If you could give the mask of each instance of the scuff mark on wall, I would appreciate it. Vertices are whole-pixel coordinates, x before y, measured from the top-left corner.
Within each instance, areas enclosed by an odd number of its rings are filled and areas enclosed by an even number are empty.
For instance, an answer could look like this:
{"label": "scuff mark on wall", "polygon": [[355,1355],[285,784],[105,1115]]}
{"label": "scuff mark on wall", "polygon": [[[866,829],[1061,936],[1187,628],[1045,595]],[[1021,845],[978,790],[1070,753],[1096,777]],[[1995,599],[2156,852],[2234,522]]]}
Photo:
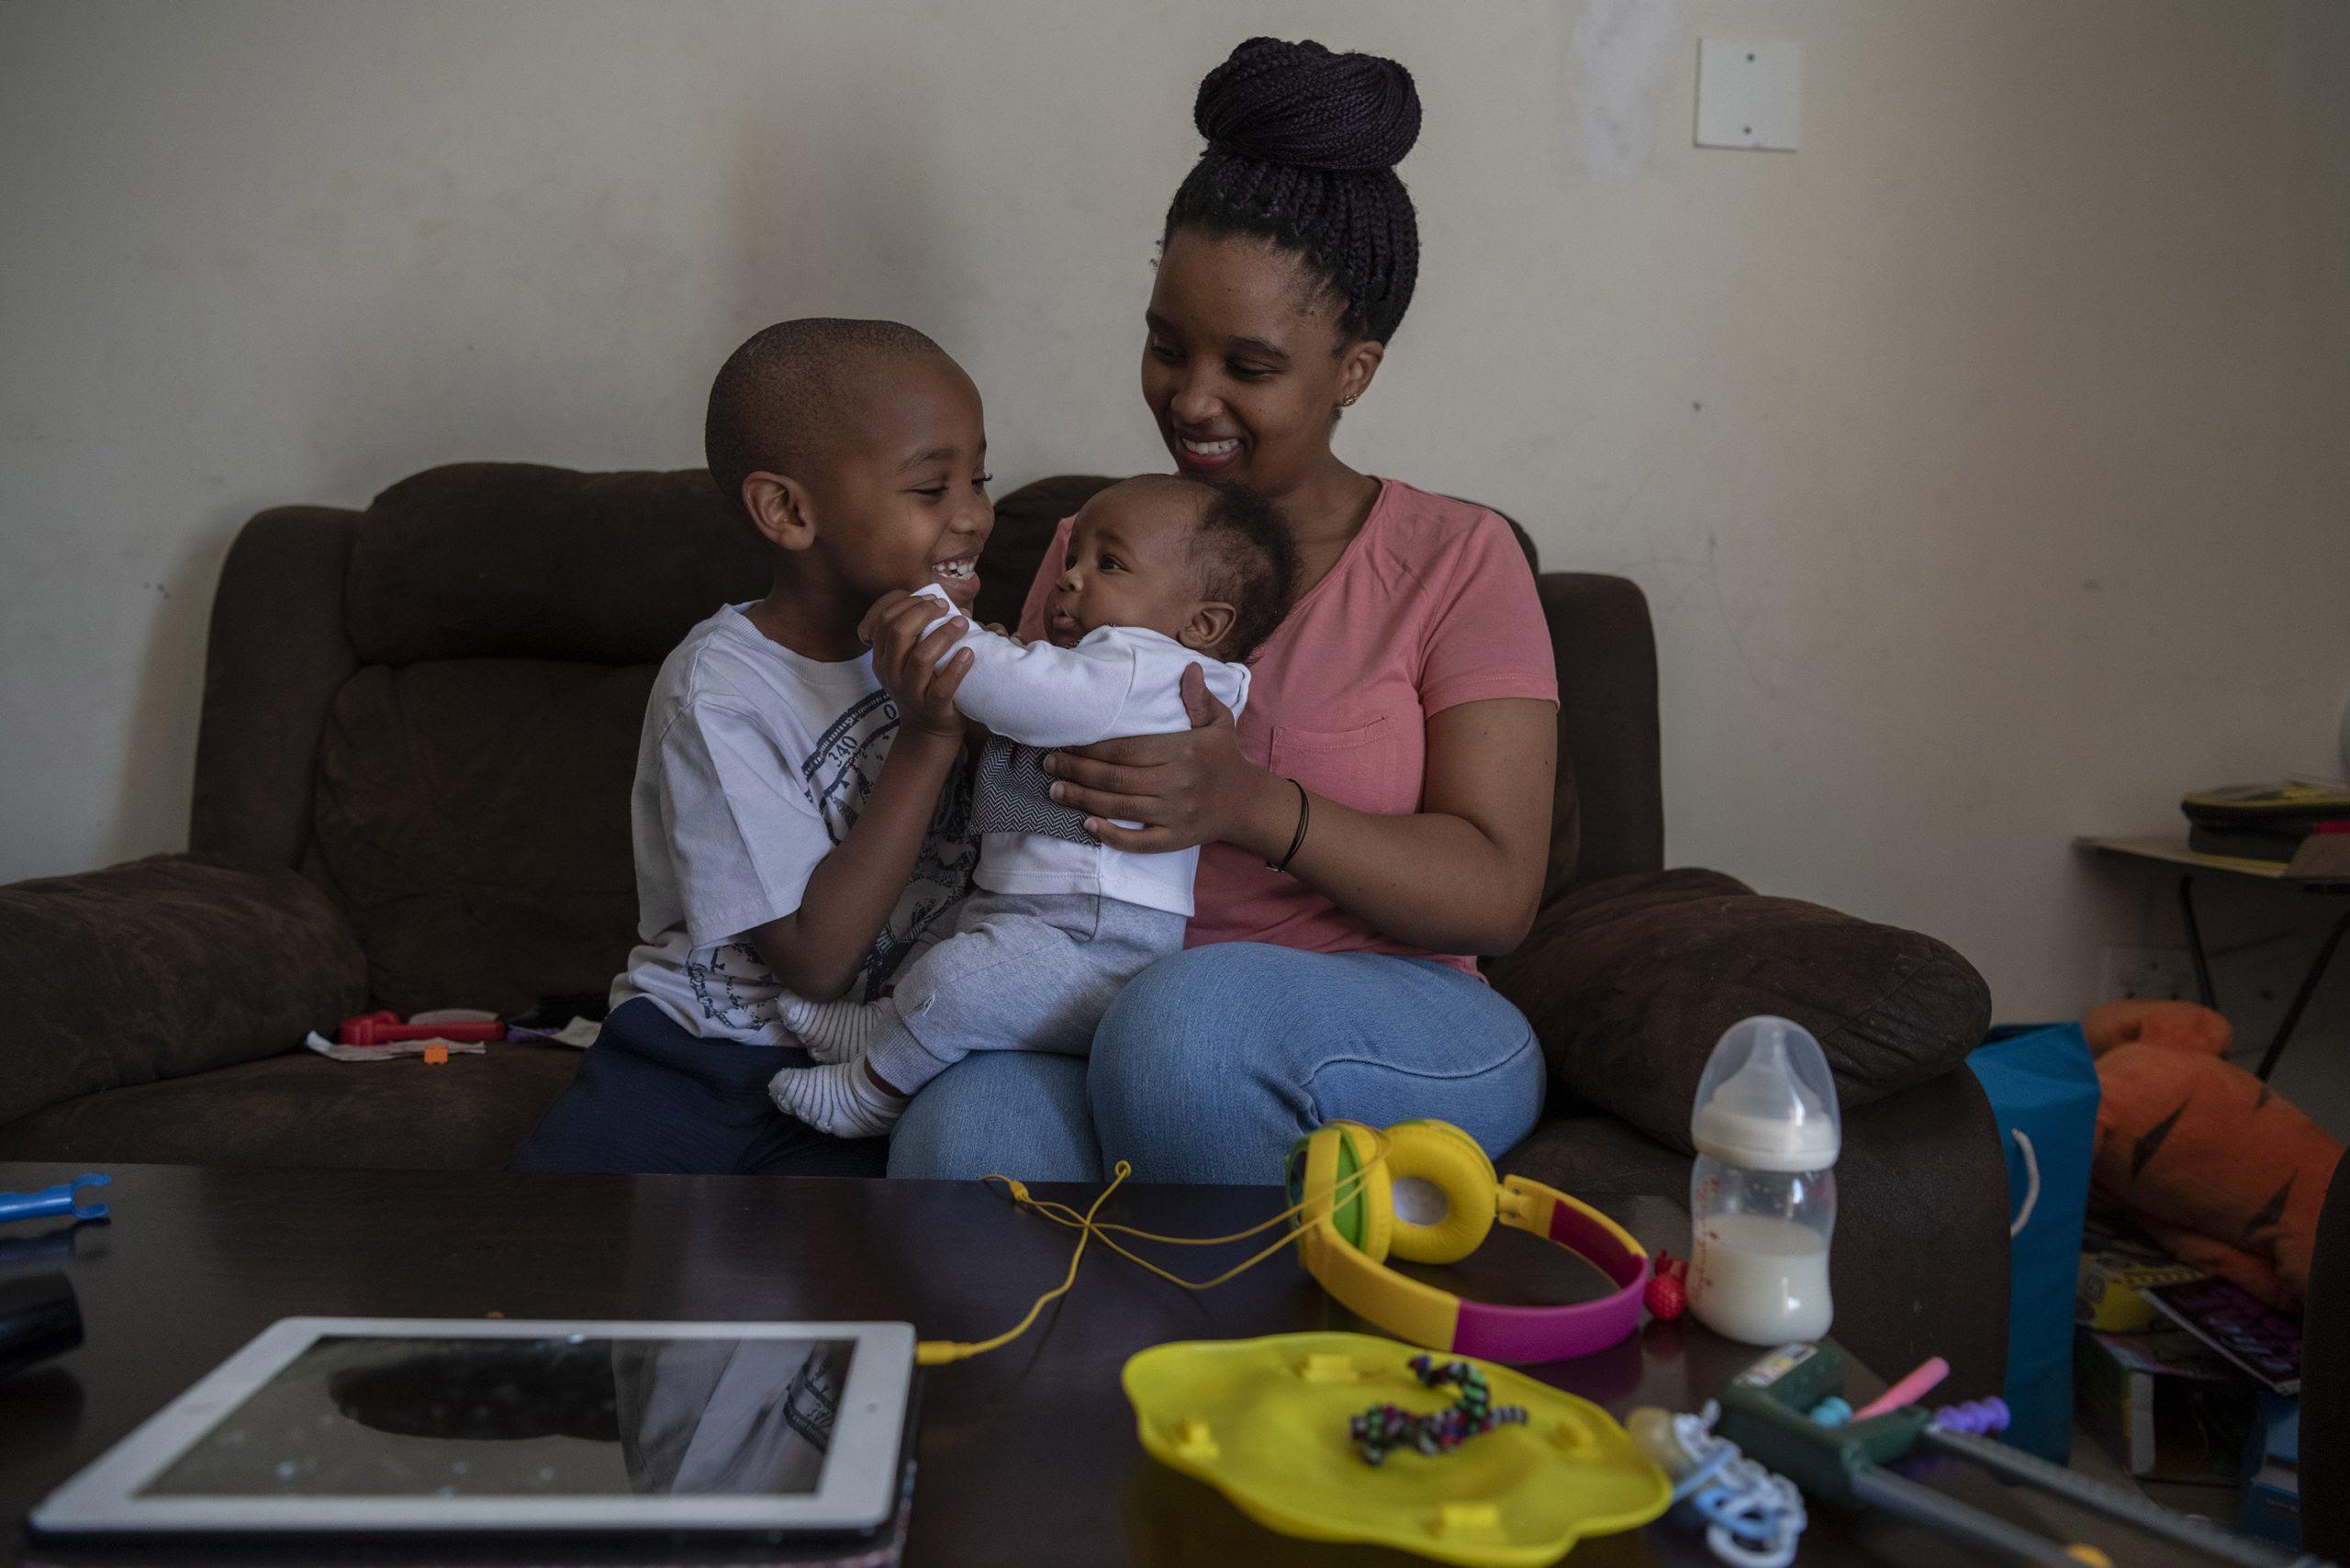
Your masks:
{"label": "scuff mark on wall", "polygon": [[1683,30],[1679,0],[1584,0],[1569,36],[1566,84],[1572,123],[1571,144],[1577,164],[1593,179],[1608,184],[1628,184],[1643,174],[1651,154],[1665,92],[1682,50]]}

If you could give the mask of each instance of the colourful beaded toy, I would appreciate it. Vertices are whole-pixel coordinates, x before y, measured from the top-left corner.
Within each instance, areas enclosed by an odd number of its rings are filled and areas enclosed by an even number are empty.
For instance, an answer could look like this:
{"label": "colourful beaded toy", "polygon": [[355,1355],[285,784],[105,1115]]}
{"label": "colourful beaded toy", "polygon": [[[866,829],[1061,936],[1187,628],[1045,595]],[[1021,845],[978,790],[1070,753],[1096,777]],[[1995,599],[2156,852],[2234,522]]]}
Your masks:
{"label": "colourful beaded toy", "polygon": [[1421,1417],[1391,1403],[1372,1406],[1351,1419],[1349,1432],[1369,1464],[1381,1465],[1390,1450],[1405,1447],[1432,1457],[1449,1451],[1468,1438],[1492,1431],[1496,1426],[1526,1423],[1528,1412],[1521,1406],[1493,1406],[1485,1376],[1473,1364],[1459,1359],[1438,1366],[1431,1355],[1420,1355],[1408,1363],[1424,1386],[1454,1385],[1458,1390],[1453,1406]]}

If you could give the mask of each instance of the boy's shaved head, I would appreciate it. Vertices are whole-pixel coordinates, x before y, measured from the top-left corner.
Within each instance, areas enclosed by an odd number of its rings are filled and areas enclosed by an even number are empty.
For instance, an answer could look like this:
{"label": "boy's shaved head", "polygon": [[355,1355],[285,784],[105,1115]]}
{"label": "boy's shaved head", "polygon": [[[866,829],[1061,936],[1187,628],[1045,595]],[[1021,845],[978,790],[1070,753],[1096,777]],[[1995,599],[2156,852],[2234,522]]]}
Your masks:
{"label": "boy's shaved head", "polygon": [[878,319],[810,318],[780,322],[761,330],[737,348],[719,372],[710,395],[705,429],[706,459],[713,479],[739,510],[744,478],[761,471],[800,479],[852,420],[854,397],[864,376],[892,362],[923,355],[946,356],[933,339],[904,324]]}

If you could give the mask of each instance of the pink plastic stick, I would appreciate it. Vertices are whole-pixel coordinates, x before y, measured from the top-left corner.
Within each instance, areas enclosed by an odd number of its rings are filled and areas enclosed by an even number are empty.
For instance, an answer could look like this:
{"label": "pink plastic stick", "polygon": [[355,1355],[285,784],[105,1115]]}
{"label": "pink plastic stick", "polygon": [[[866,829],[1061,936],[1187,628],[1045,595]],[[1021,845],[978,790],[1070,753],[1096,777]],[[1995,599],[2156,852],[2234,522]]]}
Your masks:
{"label": "pink plastic stick", "polygon": [[1858,1423],[1916,1402],[1947,1377],[1950,1368],[1943,1357],[1930,1358],[1886,1389],[1885,1393],[1852,1413],[1852,1420]]}

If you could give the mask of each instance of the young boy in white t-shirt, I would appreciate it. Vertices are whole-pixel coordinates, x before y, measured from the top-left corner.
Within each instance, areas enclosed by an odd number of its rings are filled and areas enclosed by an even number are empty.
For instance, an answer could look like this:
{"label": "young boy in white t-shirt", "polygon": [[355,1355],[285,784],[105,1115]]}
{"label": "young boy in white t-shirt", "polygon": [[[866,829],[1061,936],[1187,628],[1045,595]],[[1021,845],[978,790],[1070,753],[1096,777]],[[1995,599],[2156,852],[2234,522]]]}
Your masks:
{"label": "young boy in white t-shirt", "polygon": [[[778,1067],[809,1060],[780,1019],[787,997],[871,1000],[963,892],[975,857],[960,767],[965,725],[952,700],[973,659],[955,647],[979,582],[976,563],[991,527],[981,399],[967,375],[928,338],[898,323],[811,319],[768,327],[734,352],[713,383],[704,436],[712,477],[775,552],[772,587],[762,600],[722,608],[691,632],[664,664],[648,704],[631,805],[642,939],[612,989],[613,1010],[576,1075],[514,1159],[518,1169],[881,1174],[882,1145],[846,1143],[780,1113],[767,1092]],[[908,591],[928,586],[943,593],[953,614]]]}
{"label": "young boy in white t-shirt", "polygon": [[[1084,813],[1051,801],[1040,761],[1045,750],[1191,727],[1180,685],[1188,667],[1200,666],[1208,693],[1237,715],[1248,701],[1249,656],[1286,615],[1295,577],[1294,552],[1285,524],[1255,493],[1179,476],[1143,476],[1102,490],[1077,515],[1042,642],[1024,644],[984,628],[962,635],[954,656],[975,660],[956,694],[960,711],[992,733],[979,763],[973,818],[981,845],[973,893],[923,939],[882,999],[820,1003],[793,999],[783,1019],[822,1066],[786,1066],[773,1080],[776,1103],[801,1121],[848,1138],[886,1132],[916,1090],[976,1048],[1087,1053],[1095,1025],[1125,983],[1150,963],[1182,947],[1198,849],[1144,855],[1110,847],[1086,831]],[[951,615],[950,597],[934,585],[914,597],[938,621]]]}

